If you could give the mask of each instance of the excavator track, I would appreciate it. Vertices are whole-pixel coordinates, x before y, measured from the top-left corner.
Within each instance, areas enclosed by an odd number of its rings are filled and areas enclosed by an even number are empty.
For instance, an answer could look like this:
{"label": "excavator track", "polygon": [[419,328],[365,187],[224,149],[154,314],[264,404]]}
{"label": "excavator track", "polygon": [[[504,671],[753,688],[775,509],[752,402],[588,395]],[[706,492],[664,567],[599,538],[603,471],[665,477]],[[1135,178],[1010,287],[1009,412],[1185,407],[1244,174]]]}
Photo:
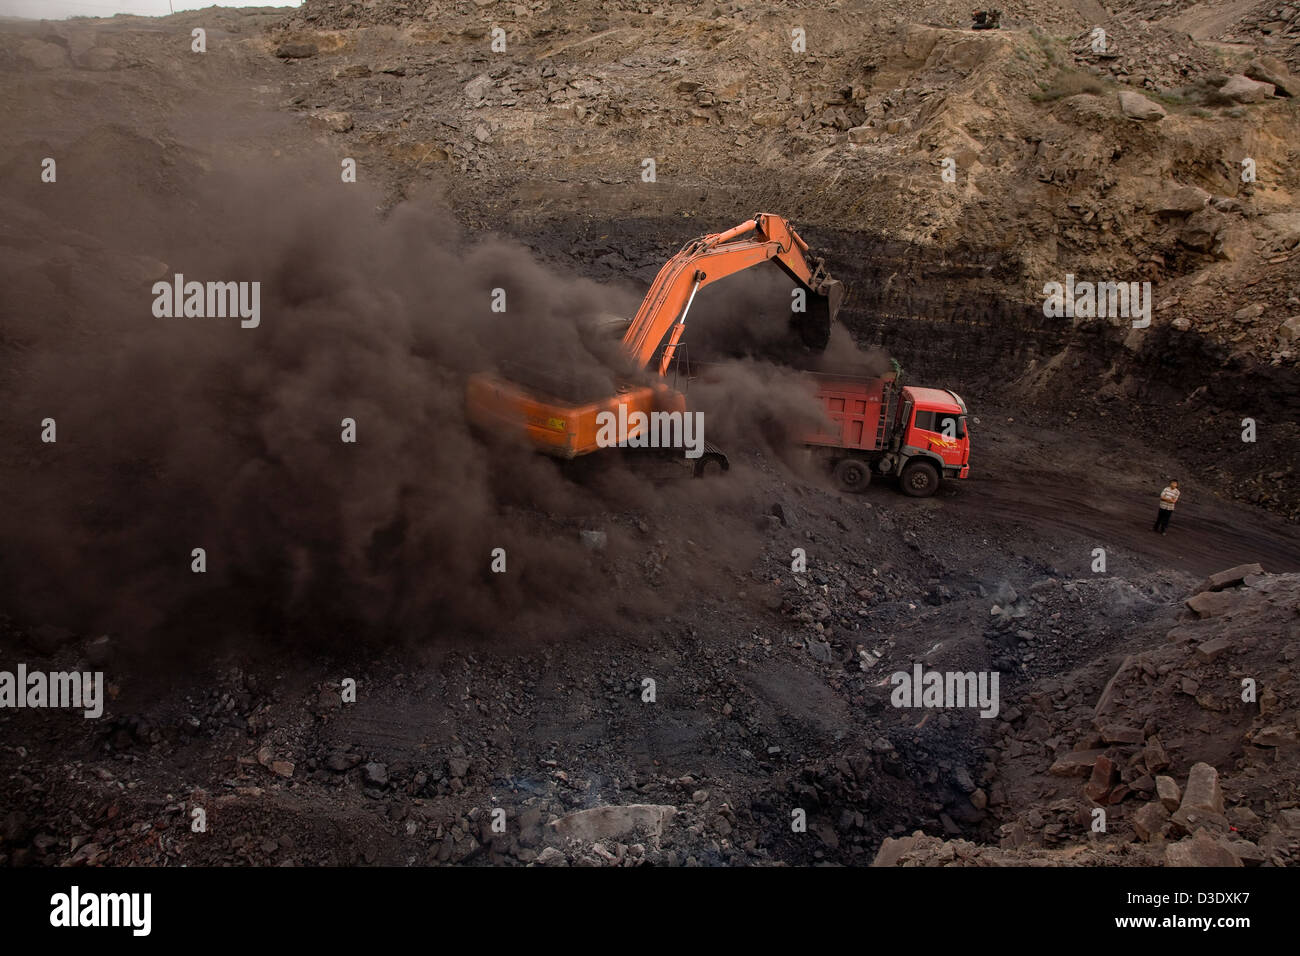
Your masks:
{"label": "excavator track", "polygon": [[696,460],[694,468],[694,477],[700,478],[707,477],[712,474],[719,474],[729,470],[729,459],[722,449],[706,440],[704,444],[704,452],[700,458]]}

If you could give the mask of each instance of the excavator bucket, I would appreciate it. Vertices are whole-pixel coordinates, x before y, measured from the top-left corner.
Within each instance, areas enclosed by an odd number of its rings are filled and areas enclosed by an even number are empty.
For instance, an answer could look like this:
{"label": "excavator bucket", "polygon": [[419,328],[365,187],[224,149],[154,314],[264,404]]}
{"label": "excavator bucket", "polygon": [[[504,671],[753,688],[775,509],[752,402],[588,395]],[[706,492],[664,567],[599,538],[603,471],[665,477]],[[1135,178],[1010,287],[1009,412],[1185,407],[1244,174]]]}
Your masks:
{"label": "excavator bucket", "polygon": [[829,342],[831,328],[837,317],[844,294],[843,284],[829,276],[822,260],[818,260],[809,288],[810,292],[804,313],[795,313],[793,320],[804,344],[809,348],[820,351],[825,349]]}

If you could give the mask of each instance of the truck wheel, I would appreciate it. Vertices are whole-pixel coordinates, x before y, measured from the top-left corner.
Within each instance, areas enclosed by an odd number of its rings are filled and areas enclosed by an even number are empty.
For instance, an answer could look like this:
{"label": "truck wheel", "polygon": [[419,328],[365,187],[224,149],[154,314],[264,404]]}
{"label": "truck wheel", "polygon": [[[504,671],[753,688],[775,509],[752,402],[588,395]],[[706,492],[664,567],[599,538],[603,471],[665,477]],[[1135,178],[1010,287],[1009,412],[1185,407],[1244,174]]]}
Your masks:
{"label": "truck wheel", "polygon": [[863,493],[869,484],[871,476],[870,469],[866,462],[851,458],[841,460],[836,466],[833,473],[839,487],[843,491],[850,493]]}
{"label": "truck wheel", "polygon": [[927,497],[933,494],[937,490],[940,478],[937,468],[930,461],[920,460],[914,460],[905,466],[900,477],[900,487],[905,494],[914,497]]}

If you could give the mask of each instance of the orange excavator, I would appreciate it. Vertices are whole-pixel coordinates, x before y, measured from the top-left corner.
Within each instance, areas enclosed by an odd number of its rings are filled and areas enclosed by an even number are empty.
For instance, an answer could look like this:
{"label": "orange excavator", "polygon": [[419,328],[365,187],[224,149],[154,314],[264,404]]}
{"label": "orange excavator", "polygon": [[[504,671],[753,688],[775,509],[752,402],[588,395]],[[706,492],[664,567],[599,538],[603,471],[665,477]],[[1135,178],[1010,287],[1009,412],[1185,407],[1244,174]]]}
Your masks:
{"label": "orange excavator", "polygon": [[[809,258],[809,248],[785,218],[764,212],[731,229],[692,240],[663,266],[621,339],[621,350],[628,360],[627,379],[618,383],[613,394],[577,394],[563,372],[511,367],[508,377],[482,373],[470,377],[467,387],[467,413],[472,424],[490,434],[521,437],[548,454],[571,459],[610,445],[602,437],[602,423],[614,416],[621,422],[643,422],[654,413],[686,413],[685,397],[665,380],[678,357],[691,305],[702,287],[765,262],[774,262],[805,291],[802,311],[791,310],[791,323],[806,347],[824,350],[843,295],[843,285],[828,275],[823,260]],[[728,468],[725,454],[709,444],[695,463],[696,475]],[[647,380],[645,369],[658,373]]]}

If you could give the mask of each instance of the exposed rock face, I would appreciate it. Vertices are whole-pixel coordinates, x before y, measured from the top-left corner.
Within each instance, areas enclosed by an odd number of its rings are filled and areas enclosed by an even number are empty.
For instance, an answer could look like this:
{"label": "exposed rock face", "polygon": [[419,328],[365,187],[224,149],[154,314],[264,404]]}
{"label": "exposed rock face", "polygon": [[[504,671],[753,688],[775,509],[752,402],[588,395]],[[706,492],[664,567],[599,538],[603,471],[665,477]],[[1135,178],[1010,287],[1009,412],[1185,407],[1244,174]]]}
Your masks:
{"label": "exposed rock face", "polygon": [[[975,845],[921,834],[883,841],[874,865],[1084,865],[1135,853],[1146,865],[1231,867],[1287,864],[1300,856],[1300,811],[1265,808],[1272,796],[1292,791],[1287,770],[1270,756],[1274,749],[1299,747],[1300,686],[1276,652],[1294,636],[1294,608],[1300,598],[1300,575],[1263,575],[1251,564],[1212,574],[1205,584],[1230,589],[1201,596],[1235,595],[1237,602],[1212,618],[1187,617],[1160,642],[1127,658],[1104,686],[1105,715],[1095,716],[1093,707],[1077,706],[1039,723],[1027,739],[1056,745],[1055,759],[1038,758],[1038,777],[1015,784],[995,774],[993,789],[1008,786],[1038,797],[1008,813],[990,808],[1000,821],[1001,846]],[[1082,813],[1074,800],[1058,798],[1062,779],[1089,805],[1105,812],[1105,836],[1089,831],[1096,813]],[[1243,702],[1231,673],[1257,674],[1258,701]],[[1199,756],[1241,751],[1243,767],[1213,763]],[[1016,738],[998,761],[1009,769],[1025,758]],[[1168,747],[1150,731],[1157,727],[1177,745]],[[1190,725],[1184,711],[1189,697],[1196,708]],[[1188,738],[1182,730],[1194,724],[1203,731]],[[1092,678],[1101,694],[1104,675]],[[1014,731],[1024,718],[1012,713]]]}

